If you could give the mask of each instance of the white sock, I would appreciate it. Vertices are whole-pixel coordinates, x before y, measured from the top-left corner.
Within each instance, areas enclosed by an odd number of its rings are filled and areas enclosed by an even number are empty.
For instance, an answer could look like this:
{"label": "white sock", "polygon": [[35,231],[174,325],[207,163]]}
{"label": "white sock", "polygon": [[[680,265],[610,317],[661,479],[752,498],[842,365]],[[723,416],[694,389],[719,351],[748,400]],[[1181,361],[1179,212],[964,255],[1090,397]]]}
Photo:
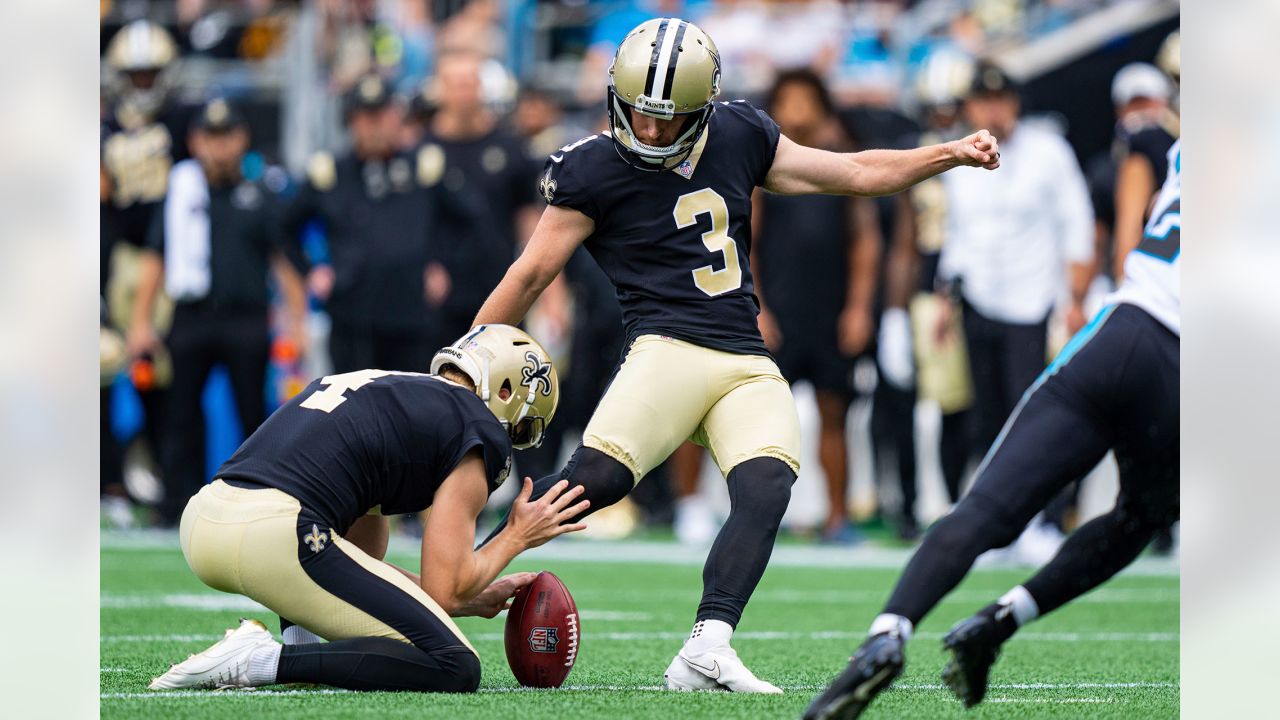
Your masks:
{"label": "white sock", "polygon": [[998,604],[1009,607],[1015,620],[1020,627],[1036,619],[1039,614],[1039,609],[1034,599],[1026,589],[1021,585],[1013,588],[998,600]]}
{"label": "white sock", "polygon": [[877,616],[869,629],[869,635],[872,636],[884,633],[893,633],[901,637],[904,642],[910,639],[913,629],[913,623],[908,619],[900,615],[884,613]]}
{"label": "white sock", "polygon": [[250,655],[247,675],[250,686],[254,687],[275,684],[282,647],[279,643],[273,642],[254,649]]}
{"label": "white sock", "polygon": [[295,624],[286,628],[282,633],[283,644],[290,645],[310,644],[323,642],[322,638],[303,627]]}
{"label": "white sock", "polygon": [[692,654],[696,655],[714,648],[729,645],[734,628],[722,620],[709,619],[696,622],[684,647]]}

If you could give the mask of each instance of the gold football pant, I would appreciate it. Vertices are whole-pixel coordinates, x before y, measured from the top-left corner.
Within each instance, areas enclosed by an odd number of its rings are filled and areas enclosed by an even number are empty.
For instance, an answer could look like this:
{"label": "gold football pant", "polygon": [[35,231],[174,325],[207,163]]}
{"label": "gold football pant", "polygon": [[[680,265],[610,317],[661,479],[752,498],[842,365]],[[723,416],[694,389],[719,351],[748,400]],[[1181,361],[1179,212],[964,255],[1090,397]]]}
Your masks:
{"label": "gold football pant", "polygon": [[585,429],[583,444],[611,456],[631,470],[635,482],[661,463],[687,438],[707,448],[725,477],[737,465],[752,458],[770,457],[783,461],[797,474],[799,467],[799,421],[790,389],[773,360],[765,356],[737,354],[709,349],[680,340],[654,335],[642,335],[632,342],[621,365]]}
{"label": "gold football pant", "polygon": [[189,566],[206,585],[218,590],[247,596],[278,614],[328,640],[375,637],[408,643],[429,654],[460,647],[475,651],[445,611],[419,586],[389,565],[375,559],[333,531],[320,518],[289,495],[276,489],[235,487],[219,479],[201,489],[187,505],[180,524],[180,545]]}

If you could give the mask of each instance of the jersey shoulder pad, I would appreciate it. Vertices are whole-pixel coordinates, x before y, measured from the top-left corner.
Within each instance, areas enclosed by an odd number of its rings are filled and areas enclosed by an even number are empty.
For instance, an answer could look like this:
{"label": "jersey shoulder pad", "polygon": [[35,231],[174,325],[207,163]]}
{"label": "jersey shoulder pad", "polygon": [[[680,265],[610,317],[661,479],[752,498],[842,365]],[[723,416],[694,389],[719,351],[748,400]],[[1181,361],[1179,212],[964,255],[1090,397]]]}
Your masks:
{"label": "jersey shoulder pad", "polygon": [[319,151],[312,155],[307,165],[307,177],[310,184],[318,190],[326,192],[332,189],[336,183],[336,164],[333,155],[326,151]]}
{"label": "jersey shoulder pad", "polygon": [[756,185],[762,185],[774,158],[781,133],[779,126],[766,112],[757,108],[746,100],[723,101],[713,114],[711,142],[716,142],[716,135],[729,138],[731,144],[739,148],[741,155],[751,166],[751,172]]}
{"label": "jersey shoulder pad", "polygon": [[438,183],[443,173],[445,166],[445,153],[439,144],[429,142],[421,146],[416,153],[416,176],[418,184],[424,187],[431,187]]}

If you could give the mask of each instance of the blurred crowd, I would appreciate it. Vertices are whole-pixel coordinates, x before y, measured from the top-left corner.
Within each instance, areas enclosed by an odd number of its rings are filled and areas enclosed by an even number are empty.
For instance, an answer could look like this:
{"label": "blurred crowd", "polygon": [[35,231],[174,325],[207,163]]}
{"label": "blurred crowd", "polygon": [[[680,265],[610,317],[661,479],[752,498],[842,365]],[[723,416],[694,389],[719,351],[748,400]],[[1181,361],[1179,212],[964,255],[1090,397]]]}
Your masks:
{"label": "blurred crowd", "polygon": [[[623,0],[176,0],[103,0],[101,136],[101,488],[104,523],[172,526],[188,498],[269,412],[317,376],[374,367],[425,372],[432,352],[460,335],[528,237],[544,205],[537,185],[546,155],[603,127],[607,70],[616,46],[630,28],[652,17],[677,15],[699,23],[717,43],[724,69],[723,98],[747,97],[769,111],[787,136],[802,144],[842,151],[947,141],[984,126],[1000,138],[1004,166],[995,173],[952,172],[892,198],[779,197],[760,193],[755,203],[752,257],[765,340],[789,381],[812,386],[816,452],[803,473],[826,487],[824,515],[793,529],[831,543],[856,543],[876,518],[901,539],[913,540],[930,517],[919,509],[920,457],[937,457],[949,501],[955,502],[1019,398],[1066,339],[1085,324],[1139,238],[1150,198],[1164,177],[1166,151],[1176,137],[1179,66],[1176,6],[1055,62],[1025,50],[1124,6],[1161,7],[1160,0]],[[613,288],[581,250],[525,323],[562,368],[563,400],[545,444],[517,455],[518,472],[536,478],[559,469],[622,354],[623,333]],[[702,451],[689,443],[594,524],[620,535],[639,525],[672,526],[682,542],[709,543],[718,525],[714,506],[699,490]],[[858,432],[869,436],[878,499],[866,509],[850,504],[851,453]],[[1051,545],[1076,523],[1077,488],[1063,494],[1028,532],[1027,542]],[[920,407],[941,417],[936,450],[918,448]],[[869,407],[869,420],[851,423],[853,404]]]}

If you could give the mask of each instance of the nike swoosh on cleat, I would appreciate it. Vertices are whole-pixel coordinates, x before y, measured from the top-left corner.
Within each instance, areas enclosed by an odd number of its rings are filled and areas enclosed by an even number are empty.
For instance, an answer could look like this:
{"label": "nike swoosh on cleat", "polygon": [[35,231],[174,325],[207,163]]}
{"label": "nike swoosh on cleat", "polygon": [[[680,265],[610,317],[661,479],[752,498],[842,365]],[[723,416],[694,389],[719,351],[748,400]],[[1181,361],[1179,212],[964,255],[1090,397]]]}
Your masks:
{"label": "nike swoosh on cleat", "polygon": [[553,154],[549,156],[552,161],[556,163],[561,163],[565,157],[562,155],[558,156]]}
{"label": "nike swoosh on cleat", "polygon": [[709,676],[712,680],[718,680],[720,675],[720,670],[718,665],[718,661],[713,661],[712,666],[709,668],[695,663],[687,658],[685,658],[685,662],[691,666],[700,670]]}

